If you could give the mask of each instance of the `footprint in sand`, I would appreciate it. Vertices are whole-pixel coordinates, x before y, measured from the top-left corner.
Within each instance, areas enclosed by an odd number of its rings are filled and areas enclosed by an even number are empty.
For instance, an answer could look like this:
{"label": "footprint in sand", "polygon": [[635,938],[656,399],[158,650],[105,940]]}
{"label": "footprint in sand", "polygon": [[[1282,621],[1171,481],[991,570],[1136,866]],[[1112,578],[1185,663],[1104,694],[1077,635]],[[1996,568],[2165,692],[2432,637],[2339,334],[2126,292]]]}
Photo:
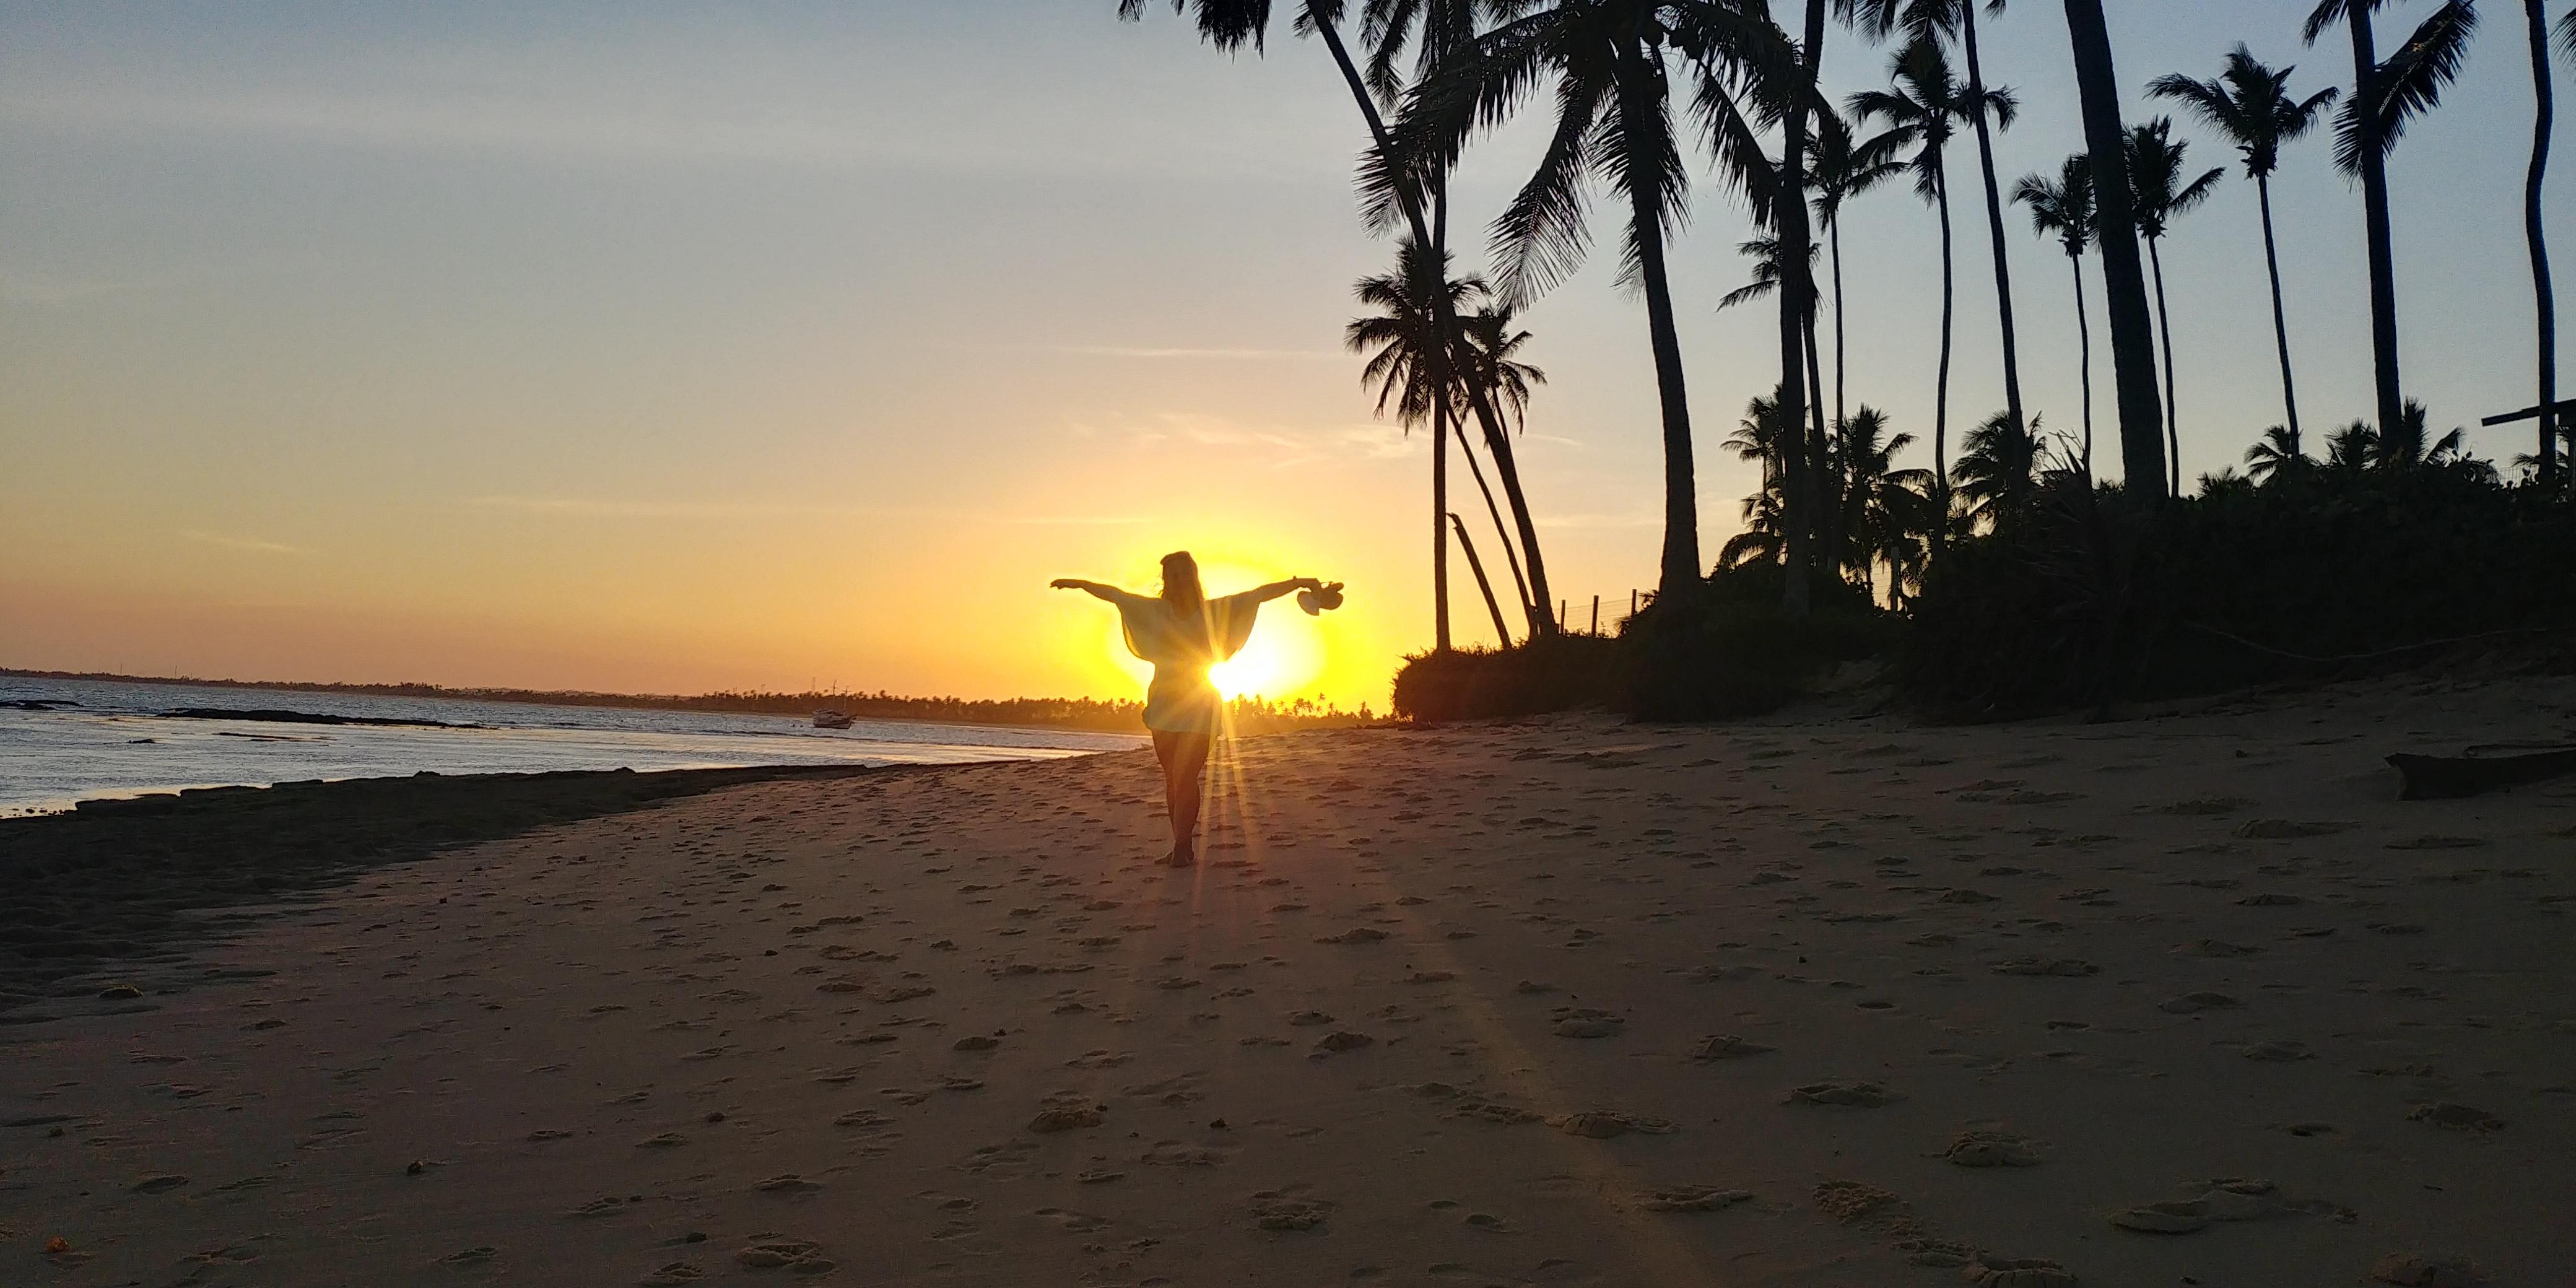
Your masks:
{"label": "footprint in sand", "polygon": [[1649,1211],[1664,1212],[1701,1212],[1718,1210],[1751,1200],[1755,1196],[1747,1190],[1697,1185],[1684,1185],[1654,1190],[1640,1198],[1640,1206]]}
{"label": "footprint in sand", "polygon": [[1324,1201],[1291,1197],[1279,1191],[1259,1191],[1252,1196],[1251,1212],[1256,1228],[1267,1231],[1290,1232],[1312,1230],[1322,1225],[1332,1204]]}
{"label": "footprint in sand", "polygon": [[1552,1125],[1565,1134],[1592,1139],[1609,1139],[1632,1133],[1660,1135],[1678,1132],[1678,1125],[1667,1120],[1646,1116],[1630,1115],[1614,1111],[1597,1110],[1574,1113],[1552,1121]]}
{"label": "footprint in sand", "polygon": [[1059,1228],[1070,1233],[1086,1233],[1098,1230],[1110,1224],[1108,1218],[1067,1209],[1049,1207],[1035,1210],[1034,1215],[1047,1219]]}
{"label": "footprint in sand", "polygon": [[1805,1103],[1830,1106],[1879,1107],[1902,1098],[1882,1084],[1866,1081],[1827,1080],[1793,1088],[1786,1103]]}
{"label": "footprint in sand", "polygon": [[755,1184],[753,1188],[759,1191],[790,1196],[808,1195],[820,1191],[823,1187],[819,1182],[809,1181],[794,1173],[786,1173],[766,1179]]}
{"label": "footprint in sand", "polygon": [[2004,1258],[1983,1255],[1963,1268],[1964,1282],[1988,1288],[2074,1288],[2078,1279],[2060,1263],[2044,1258]]}
{"label": "footprint in sand", "polygon": [[1317,1041],[1315,1051],[1319,1054],[1336,1054],[1361,1049],[1374,1044],[1374,1039],[1369,1035],[1352,1031],[1336,1031]]}
{"label": "footprint in sand", "polygon": [[2294,1040],[2273,1040],[2255,1043],[2245,1048],[2242,1054],[2249,1059],[2267,1062],[2296,1062],[2315,1058],[2313,1053],[2301,1042]]}
{"label": "footprint in sand", "polygon": [[2368,1281],[2411,1288],[2486,1288],[2492,1281],[2481,1266],[2464,1255],[2427,1256],[2413,1253],[2392,1253],[2378,1259],[2369,1270]]}
{"label": "footprint in sand", "polygon": [[1774,1052],[1776,1048],[1735,1035],[1725,1034],[1704,1036],[1693,1049],[1690,1058],[1702,1061],[1727,1060]]}
{"label": "footprint in sand", "polygon": [[1955,1165],[1980,1168],[2001,1167],[2026,1167],[2038,1164],[2041,1157],[2036,1143],[2025,1137],[1991,1130],[1969,1130],[1959,1134],[1944,1153],[1944,1158]]}
{"label": "footprint in sand", "polygon": [[1086,1106],[1057,1106],[1041,1110],[1029,1123],[1028,1131],[1044,1134],[1097,1126],[1102,1122],[1102,1115],[1097,1109]]}
{"label": "footprint in sand", "polygon": [[2436,1102],[2415,1106],[2408,1114],[2408,1120],[2426,1122],[2440,1128],[2484,1133],[2504,1129],[2505,1121],[2487,1112],[2467,1105],[2448,1102]]}
{"label": "footprint in sand", "polygon": [[751,1270],[785,1268],[795,1273],[817,1274],[834,1269],[834,1262],[819,1255],[819,1245],[810,1241],[763,1236],[759,1241],[738,1250],[735,1255],[735,1262]]}
{"label": "footprint in sand", "polygon": [[2243,1005],[2241,1000],[2229,995],[2213,992],[2203,991],[2183,995],[2169,1000],[2161,1004],[2159,1009],[2173,1014],[2189,1014],[2212,1010],[2237,1008]]}
{"label": "footprint in sand", "polygon": [[190,1177],[179,1174],[157,1174],[140,1179],[128,1187],[130,1192],[142,1194],[157,1194],[188,1185]]}
{"label": "footprint in sand", "polygon": [[704,1272],[701,1267],[687,1261],[674,1261],[665,1264],[639,1281],[642,1288],[676,1288],[680,1285],[693,1283],[703,1277]]}
{"label": "footprint in sand", "polygon": [[1608,1011],[1591,1008],[1557,1008],[1553,1014],[1556,1021],[1554,1031],[1557,1036],[1572,1039],[1599,1039],[1614,1036],[1623,1030],[1624,1017]]}
{"label": "footprint in sand", "polygon": [[1992,973],[2021,976],[2085,977],[2098,973],[2100,968],[2094,963],[2080,959],[2024,956],[2005,959],[1991,965]]}

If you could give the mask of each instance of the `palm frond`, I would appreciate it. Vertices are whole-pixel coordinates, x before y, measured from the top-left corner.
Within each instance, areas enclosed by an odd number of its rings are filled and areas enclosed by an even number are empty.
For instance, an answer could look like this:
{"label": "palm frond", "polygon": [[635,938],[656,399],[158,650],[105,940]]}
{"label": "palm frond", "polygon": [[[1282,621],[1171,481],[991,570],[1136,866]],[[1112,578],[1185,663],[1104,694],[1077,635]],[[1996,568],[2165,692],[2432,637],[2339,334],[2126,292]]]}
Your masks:
{"label": "palm frond", "polygon": [[2479,19],[2472,0],[2450,0],[2423,22],[2393,56],[2383,63],[2374,84],[2382,149],[2392,148],[2410,121],[2437,108],[2442,91],[2456,79],[2466,60],[2468,44]]}
{"label": "palm frond", "polygon": [[1596,163],[1596,128],[1608,87],[1597,79],[1568,77],[1559,81],[1556,125],[1548,146],[1530,177],[1493,222],[1490,230],[1500,270],[1501,296],[1516,307],[1552,288],[1579,267],[1589,247],[1584,181]]}

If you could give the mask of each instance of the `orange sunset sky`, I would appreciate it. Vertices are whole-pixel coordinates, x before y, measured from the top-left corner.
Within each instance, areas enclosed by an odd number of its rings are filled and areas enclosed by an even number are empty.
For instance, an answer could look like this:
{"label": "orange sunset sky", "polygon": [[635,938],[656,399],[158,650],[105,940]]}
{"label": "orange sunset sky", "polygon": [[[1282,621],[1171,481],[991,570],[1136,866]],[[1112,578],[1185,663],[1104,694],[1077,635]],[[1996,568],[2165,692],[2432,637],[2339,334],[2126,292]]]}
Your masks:
{"label": "orange sunset sky", "polygon": [[[1273,604],[1237,687],[1381,706],[1398,656],[1429,644],[1427,445],[1376,418],[1339,341],[1353,283],[1393,254],[1359,225],[1349,181],[1360,130],[1326,59],[1280,28],[1266,58],[1217,56],[1165,11],[1122,25],[1110,0],[994,0],[972,4],[8,6],[0,28],[0,665],[139,673],[657,691],[835,686],[976,697],[1134,694],[1107,606],[1046,584],[1073,575],[1151,589],[1162,552],[1195,549],[1216,593],[1299,573],[1349,582],[1350,607],[1317,620]],[[2411,132],[2394,165],[2411,377],[2442,428],[2503,408],[2528,379],[2527,326],[2485,327],[2497,300],[2525,308],[2516,204],[2528,107],[2515,41],[2491,34],[2444,110]],[[1547,374],[1521,450],[1556,584],[1580,621],[1654,577],[1661,464],[1643,316],[1607,252],[1523,316]],[[2164,247],[2176,299],[2185,469],[2219,469],[2278,414],[2251,188],[2234,179]],[[1716,551],[1756,475],[1717,446],[1777,371],[1762,310],[1713,311],[1743,276],[1744,215],[1703,184],[1673,257],[1698,440],[1704,548]],[[2315,141],[2275,181],[2312,429],[2368,410],[2359,208]],[[1932,220],[1894,188],[1855,207],[1848,228],[1854,394],[1927,438],[1937,282]],[[2317,89],[2336,76],[2334,51],[2298,45],[2299,3],[2181,0],[2112,8],[2126,94],[2162,70],[2210,72],[2238,34]],[[2080,135],[2056,6],[2031,5],[1995,24],[1988,66],[2023,92],[2024,118],[1998,145],[2006,178],[2056,164]],[[2074,427],[2074,340],[2062,260],[2012,213],[2028,384],[2049,428]],[[1984,250],[1963,232],[1953,432],[2001,404]],[[1482,267],[1481,224],[1524,173],[1536,140],[1519,126],[1475,151],[1459,180],[1461,268]],[[1838,94],[1879,81],[1884,54],[1848,40],[1828,69]],[[1460,560],[1453,609],[1462,642],[1493,635]],[[1452,504],[1489,543],[1480,503],[1460,471]],[[2527,446],[2470,431],[2491,458]]]}

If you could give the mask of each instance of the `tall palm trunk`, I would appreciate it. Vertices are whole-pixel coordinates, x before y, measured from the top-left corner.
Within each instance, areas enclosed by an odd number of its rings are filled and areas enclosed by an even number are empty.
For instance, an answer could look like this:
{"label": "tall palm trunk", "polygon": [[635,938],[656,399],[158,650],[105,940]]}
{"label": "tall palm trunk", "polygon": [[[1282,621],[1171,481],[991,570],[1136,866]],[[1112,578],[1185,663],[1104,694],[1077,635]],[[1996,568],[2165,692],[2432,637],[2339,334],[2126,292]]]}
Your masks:
{"label": "tall palm trunk", "polygon": [[2175,409],[2174,359],[2160,258],[2160,237],[2150,235],[2146,240],[2151,266],[2159,340],[2163,362],[2163,390],[2165,410],[2169,476],[2173,495],[2181,495],[2181,463],[2179,459],[2178,420]]}
{"label": "tall palm trunk", "polygon": [[1815,475],[1820,500],[1817,537],[1822,554],[1821,566],[1832,580],[1840,581],[1843,566],[1844,526],[1842,519],[1845,481],[1835,464],[1823,412],[1824,399],[1817,339],[1817,311],[1811,307],[1802,321],[1803,345],[1812,437],[1816,453]]}
{"label": "tall palm trunk", "polygon": [[[1520,482],[1510,442],[1486,393],[1472,381],[1458,381],[1442,344],[1430,354],[1435,385],[1442,389],[1458,388],[1464,392],[1481,429],[1513,513],[1527,565],[1531,594],[1530,629],[1533,636],[1556,633],[1557,626],[1544,607],[1551,601],[1536,532]],[[1352,94],[1376,147],[1382,154],[1393,155],[1390,133],[1330,14],[1318,12],[1311,2],[1306,11]],[[1399,204],[1418,245],[1430,246],[1433,240],[1418,191],[1399,184]],[[1461,329],[1445,292],[1434,292],[1435,320],[1443,337],[1455,337]]]}
{"label": "tall palm trunk", "polygon": [[2166,487],[2162,417],[2156,385],[2155,348],[2147,310],[2144,276],[2138,253],[2116,73],[2101,0],[2064,0],[2088,149],[2094,169],[2098,219],[2119,417],[2124,477],[2129,488],[2150,496],[2163,495]]}
{"label": "tall palm trunk", "polygon": [[2267,175],[2256,176],[2282,381],[2287,427],[2295,438],[2300,431],[2286,319]]}
{"label": "tall palm trunk", "polygon": [[2079,331],[2079,356],[2082,403],[2082,446],[2083,460],[2089,480],[2093,464],[2094,427],[2093,422],[2093,394],[2091,377],[2089,325],[2080,255],[2071,253],[2069,257],[2074,283]]}
{"label": "tall palm trunk", "polygon": [[2003,369],[2008,415],[2017,428],[2025,425],[2019,371],[2014,309],[2002,202],[1994,161],[1990,127],[1983,106],[1984,84],[1982,80],[1976,22],[1976,0],[1959,5],[1971,101],[1980,105],[1973,118],[1980,160],[1998,303]]}
{"label": "tall palm trunk", "polygon": [[[1662,228],[1651,174],[1635,173],[1627,183],[1638,279],[1646,300],[1652,352],[1656,368],[1663,434],[1665,474],[1665,529],[1658,588],[1659,601],[1678,603],[1689,598],[1701,579],[1693,449],[1682,360],[1669,284]],[[1629,45],[1619,52],[1618,109],[1632,122],[1641,122],[1658,107],[1646,100],[1645,80],[1654,74],[1645,51]],[[1651,131],[1632,124],[1629,137],[1651,137]],[[1782,454],[1793,461],[1801,454],[1792,450]]]}
{"label": "tall palm trunk", "polygon": [[1934,537],[1936,547],[1946,542],[1950,493],[1946,449],[1946,421],[1951,363],[1954,304],[1953,237],[1950,205],[1945,170],[1936,168],[1933,178],[1939,210],[1942,254],[1942,301],[1934,435],[1935,474],[1934,494],[1939,512]]}
{"label": "tall palm trunk", "polygon": [[2542,0],[2525,0],[2536,108],[2533,151],[2527,175],[2525,198],[2525,228],[2534,281],[2537,318],[2539,441],[2537,457],[2539,477],[2545,484],[2554,480],[2558,470],[2557,447],[2554,292],[2541,207],[2553,127],[2554,99],[2548,44],[2548,33]]}
{"label": "tall palm trunk", "polygon": [[1826,224],[1830,249],[1835,315],[1835,422],[1838,427],[1847,425],[1846,397],[1846,333],[1844,317],[1844,294],[1838,216]]}
{"label": "tall palm trunk", "polygon": [[2375,108],[2378,76],[2374,34],[2368,5],[2349,5],[2346,16],[2356,67],[2356,118],[2360,125],[2360,158],[2371,297],[2373,354],[2379,429],[2391,433],[2403,420],[2393,262],[2393,241],[2385,166],[2385,148]]}
{"label": "tall palm trunk", "polygon": [[[1448,563],[1448,427],[1450,407],[1445,384],[1433,401],[1432,478],[1433,593],[1435,604],[1435,653],[1452,652]],[[1445,277],[1447,261],[1445,245],[1447,217],[1446,175],[1431,180],[1433,210],[1430,222],[1432,261]],[[1445,280],[1435,283],[1435,294],[1445,299],[1448,285]],[[1434,339],[1444,349],[1449,342],[1449,333],[1445,331]]]}
{"label": "tall palm trunk", "polygon": [[1447,442],[1449,430],[1448,400],[1444,397],[1433,400],[1432,485],[1433,591],[1435,603],[1435,652],[1445,653],[1452,650],[1450,611],[1448,588],[1448,461]]}
{"label": "tall palm trunk", "polygon": [[1804,185],[1808,111],[1822,41],[1827,0],[1807,0],[1799,73],[1792,88],[1794,108],[1784,115],[1780,190],[1773,205],[1778,228],[1780,380],[1778,408],[1785,456],[1792,464],[1787,474],[1785,607],[1794,615],[1809,611],[1816,536],[1821,532],[1822,426],[1809,441],[1805,356],[1805,320],[1812,309],[1808,255],[1810,240]]}

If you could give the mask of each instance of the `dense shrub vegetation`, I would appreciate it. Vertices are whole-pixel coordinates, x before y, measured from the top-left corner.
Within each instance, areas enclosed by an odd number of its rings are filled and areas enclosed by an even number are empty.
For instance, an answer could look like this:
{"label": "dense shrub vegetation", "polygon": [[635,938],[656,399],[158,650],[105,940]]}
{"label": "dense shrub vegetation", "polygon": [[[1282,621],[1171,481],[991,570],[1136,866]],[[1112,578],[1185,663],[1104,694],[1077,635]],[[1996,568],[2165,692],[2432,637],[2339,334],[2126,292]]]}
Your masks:
{"label": "dense shrub vegetation", "polygon": [[1544,638],[1533,647],[1418,656],[1396,682],[1397,714],[1425,720],[1487,718],[1593,705],[1644,719],[1707,720],[1763,714],[1809,692],[1841,662],[1886,657],[1903,698],[1947,719],[2005,716],[2411,666],[2462,648],[2502,645],[2576,665],[2576,503],[2563,490],[2500,483],[2473,468],[2338,470],[2315,466],[2282,473],[2263,486],[2221,477],[2185,501],[2149,501],[2059,473],[2036,485],[2023,506],[1948,544],[1901,613],[1874,606],[1861,587],[1834,580],[1802,618],[1781,610],[1782,565],[1761,560],[1716,572],[1687,603],[1654,604],[1613,638]]}

